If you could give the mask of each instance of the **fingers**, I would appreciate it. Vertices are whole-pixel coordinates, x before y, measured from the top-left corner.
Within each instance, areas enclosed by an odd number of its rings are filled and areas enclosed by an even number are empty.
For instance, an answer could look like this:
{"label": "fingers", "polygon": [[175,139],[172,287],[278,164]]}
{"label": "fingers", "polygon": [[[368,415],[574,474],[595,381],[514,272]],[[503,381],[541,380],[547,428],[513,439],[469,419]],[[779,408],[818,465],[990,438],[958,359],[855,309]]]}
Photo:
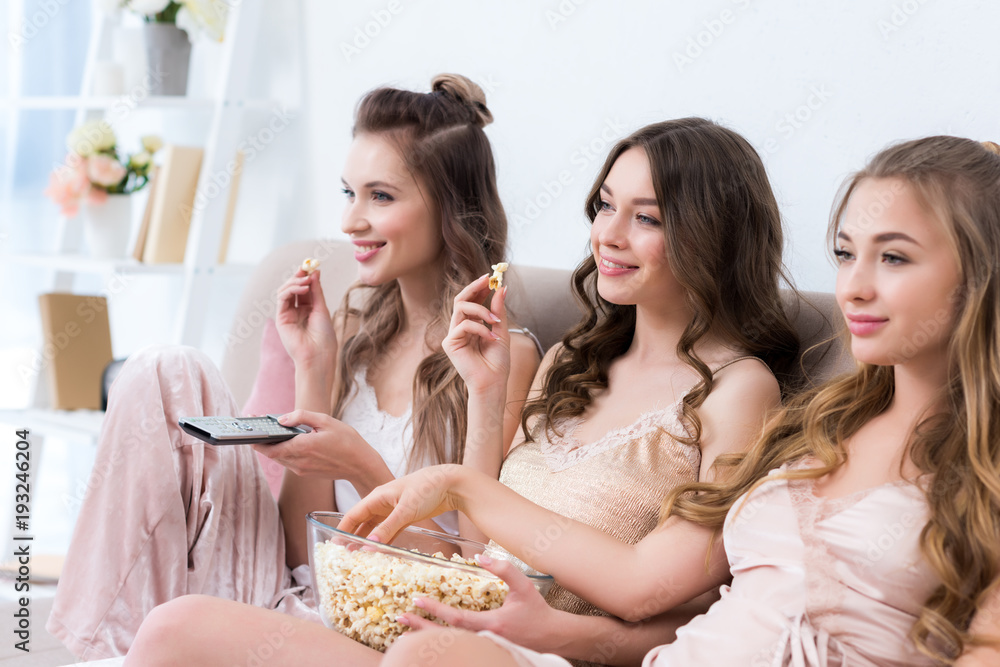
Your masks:
{"label": "fingers", "polygon": [[277,293],[277,315],[280,317],[283,312],[300,312],[304,307],[312,305],[308,277],[294,277],[280,287]]}
{"label": "fingers", "polygon": [[503,321],[501,317],[479,303],[464,301],[459,301],[456,297],[451,322],[451,326],[453,327],[464,321],[488,322],[492,324],[497,324]]}
{"label": "fingers", "polygon": [[455,298],[456,302],[460,301],[478,303],[482,303],[489,291],[489,274],[484,274],[462,289]]}
{"label": "fingers", "polygon": [[507,287],[505,286],[500,289],[495,291],[492,296],[490,306],[492,313],[497,315],[497,322],[505,333],[508,328],[507,314],[505,304],[507,291]]}
{"label": "fingers", "polygon": [[375,529],[379,527],[382,521],[395,507],[394,497],[383,498],[383,487],[377,487],[349,510],[345,514],[338,525],[338,529],[384,543],[390,543],[381,538],[381,533],[376,533]]}
{"label": "fingers", "polygon": [[479,565],[488,571],[494,574],[507,583],[510,589],[511,593],[520,592],[527,592],[534,589],[534,585],[531,581],[522,571],[509,561],[502,559],[493,559],[485,555],[483,555],[478,558]]}
{"label": "fingers", "polygon": [[320,279],[321,269],[316,269],[313,273],[308,276],[313,293],[314,302],[313,305],[313,312],[317,311],[322,313],[329,317],[329,312]]}
{"label": "fingers", "polygon": [[443,621],[453,627],[475,630],[482,629],[482,622],[478,612],[470,612],[456,608],[430,598],[416,598],[413,603],[434,617]]}
{"label": "fingers", "polygon": [[279,423],[285,426],[296,426],[302,423],[306,423],[303,420],[308,411],[298,409],[282,415],[278,418]]}
{"label": "fingers", "polygon": [[282,425],[291,427],[304,425],[316,430],[328,430],[331,426],[332,417],[323,413],[304,410],[295,410],[284,415],[280,416],[278,420]]}
{"label": "fingers", "polygon": [[[492,292],[489,287],[489,275],[485,274],[468,285],[455,297],[453,311],[446,340],[451,342],[452,346],[461,348],[463,339],[467,340],[471,337],[477,337],[487,342],[509,339],[505,303],[505,288]],[[488,295],[492,295],[489,308],[482,304]]]}
{"label": "fingers", "polygon": [[441,627],[440,625],[417,614],[409,613],[398,616],[396,620],[402,625],[409,627],[415,630],[422,630]]}
{"label": "fingers", "polygon": [[469,320],[465,320],[453,327],[445,340],[452,346],[452,349],[460,349],[466,345],[470,339],[478,338],[486,342],[501,340],[499,332],[490,329],[483,324]]}
{"label": "fingers", "polygon": [[286,299],[290,300],[298,295],[300,304],[304,303],[303,298],[311,294],[314,290],[320,295],[322,295],[322,289],[319,285],[319,270],[314,271],[314,273],[307,275],[300,269],[294,274],[278,288],[279,304],[282,299]]}
{"label": "fingers", "polygon": [[365,521],[356,527],[352,532],[356,535],[363,537],[369,537],[372,530],[377,527],[379,521]]}
{"label": "fingers", "polygon": [[369,535],[369,539],[380,542],[384,544],[390,544],[402,530],[413,523],[413,519],[410,512],[401,505],[396,505],[388,515]]}

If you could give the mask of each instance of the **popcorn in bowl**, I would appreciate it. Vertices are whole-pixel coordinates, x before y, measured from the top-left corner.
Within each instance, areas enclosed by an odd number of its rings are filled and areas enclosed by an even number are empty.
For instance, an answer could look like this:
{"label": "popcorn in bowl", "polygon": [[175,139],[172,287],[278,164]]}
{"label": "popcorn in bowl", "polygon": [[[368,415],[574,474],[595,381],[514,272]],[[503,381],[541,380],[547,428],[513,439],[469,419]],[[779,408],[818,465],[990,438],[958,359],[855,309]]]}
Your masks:
{"label": "popcorn in bowl", "polygon": [[[488,571],[477,566],[468,556],[480,553],[486,546],[474,541],[413,527],[405,529],[392,545],[384,545],[335,529],[343,514],[328,512],[313,512],[308,515],[309,530],[310,564],[321,617],[325,625],[382,652],[409,628],[395,621],[402,613],[414,613],[429,618],[429,614],[413,604],[416,597],[431,598],[461,609],[483,611],[501,607],[509,589],[506,583]],[[553,578],[530,571],[527,575],[544,596],[551,584]],[[442,549],[431,556],[423,553],[436,547]],[[444,551],[453,552],[449,560]]]}

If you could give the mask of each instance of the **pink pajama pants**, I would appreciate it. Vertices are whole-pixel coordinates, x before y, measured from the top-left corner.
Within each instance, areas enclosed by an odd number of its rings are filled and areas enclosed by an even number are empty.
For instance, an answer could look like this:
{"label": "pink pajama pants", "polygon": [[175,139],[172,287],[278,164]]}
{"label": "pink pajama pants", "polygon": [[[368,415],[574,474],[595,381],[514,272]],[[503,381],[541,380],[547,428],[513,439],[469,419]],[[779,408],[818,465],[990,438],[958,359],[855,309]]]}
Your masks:
{"label": "pink pajama pants", "polygon": [[309,581],[307,565],[290,572],[286,566],[283,531],[276,504],[252,448],[245,446],[213,446],[187,435],[176,424],[181,417],[205,415],[238,415],[238,409],[220,374],[206,355],[192,348],[157,346],[142,350],[127,361],[113,387],[95,461],[58,588],[47,629],[82,660],[94,660],[126,653],[143,618],[157,605],[186,594],[205,594],[280,610],[317,621],[319,617],[309,603],[311,593],[295,583]]}

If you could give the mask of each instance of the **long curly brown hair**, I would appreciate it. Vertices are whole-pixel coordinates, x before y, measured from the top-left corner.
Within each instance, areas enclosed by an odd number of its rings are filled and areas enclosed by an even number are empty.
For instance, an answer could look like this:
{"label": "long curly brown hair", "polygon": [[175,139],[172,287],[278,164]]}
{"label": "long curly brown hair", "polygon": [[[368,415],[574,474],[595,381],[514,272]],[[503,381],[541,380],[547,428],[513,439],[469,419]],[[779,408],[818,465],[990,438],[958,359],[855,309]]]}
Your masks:
{"label": "long curly brown hair", "polygon": [[[480,87],[465,77],[444,73],[434,78],[430,94],[390,88],[379,88],[368,93],[358,104],[354,134],[379,134],[392,140],[405,164],[432,199],[440,216],[444,245],[442,258],[443,278],[436,315],[426,328],[425,343],[433,352],[421,361],[414,378],[412,419],[415,443],[409,455],[409,467],[462,461],[467,427],[467,396],[465,384],[440,346],[449,323],[454,296],[493,264],[502,261],[506,247],[507,221],[497,188],[495,166],[490,143],[482,128],[493,120]],[[371,368],[405,328],[405,316],[399,284],[395,280],[378,286],[354,285],[346,294],[340,311],[357,318],[357,332],[342,344],[339,385],[335,389],[333,415],[339,418],[356,387],[356,371],[362,367]]]}
{"label": "long curly brown hair", "polygon": [[[970,620],[992,591],[1000,571],[1000,281],[1000,146],[955,137],[937,136],[891,146],[874,157],[865,168],[849,178],[835,204],[828,231],[831,249],[850,196],[864,179],[902,179],[946,229],[961,267],[961,284],[955,306],[955,328],[949,344],[949,381],[940,391],[944,412],[926,418],[911,432],[907,450],[915,466],[932,477],[926,495],[931,515],[920,536],[921,551],[942,582],[926,601],[910,635],[924,654],[950,664],[969,646],[988,642],[969,633]],[[728,511],[739,498],[759,485],[770,470],[810,455],[822,465],[785,472],[782,476],[792,479],[817,478],[834,471],[848,459],[844,445],[863,425],[890,406],[894,392],[894,367],[858,363],[856,372],[798,396],[774,417],[762,437],[745,455],[731,457],[719,484],[698,483],[676,488],[668,497],[664,512],[721,530]]]}
{"label": "long curly brown hair", "polygon": [[[683,398],[681,418],[690,436],[672,435],[695,444],[700,440],[701,424],[696,411],[714,387],[712,371],[694,352],[695,343],[710,332],[733,346],[763,358],[787,391],[798,377],[793,371],[800,342],[782,307],[779,284],[787,276],[782,264],[783,234],[778,206],[759,155],[742,136],[707,119],[686,118],[647,125],[619,142],[609,154],[587,197],[585,211],[592,224],[601,206],[601,187],[618,157],[633,146],[643,149],[649,161],[654,191],[664,223],[667,260],[684,290],[693,317],[682,333],[676,354],[697,372],[701,382]],[[598,294],[595,257],[589,255],[573,273],[573,290],[586,315],[564,338],[562,350],[544,378],[542,396],[528,402],[522,413],[522,427],[530,440],[528,420],[544,414],[547,429],[557,430],[559,419],[582,414],[596,394],[607,387],[610,364],[629,349],[635,330],[636,306],[611,304]]]}

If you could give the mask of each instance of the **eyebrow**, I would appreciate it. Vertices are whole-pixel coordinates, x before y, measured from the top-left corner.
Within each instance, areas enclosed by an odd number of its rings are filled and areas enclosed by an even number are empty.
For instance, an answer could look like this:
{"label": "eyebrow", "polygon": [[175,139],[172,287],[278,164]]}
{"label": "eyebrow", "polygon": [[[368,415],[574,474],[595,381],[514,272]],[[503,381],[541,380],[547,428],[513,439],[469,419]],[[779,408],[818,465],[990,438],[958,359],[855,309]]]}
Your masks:
{"label": "eyebrow", "polygon": [[[384,188],[393,189],[398,191],[399,188],[389,183],[382,181],[372,181],[365,184],[364,187],[368,189],[379,188]],[[341,176],[341,183],[345,186],[349,187],[349,185],[345,179]]]}
{"label": "eyebrow", "polygon": [[[658,206],[658,201],[654,198],[635,198],[630,202],[634,205],[641,206]],[[613,190],[605,184],[601,184],[601,189],[607,192],[609,195],[614,196]]]}
{"label": "eyebrow", "polygon": [[[906,241],[922,248],[921,244],[907,234],[900,232],[888,232],[876,235],[873,239],[875,243],[883,243],[896,240]],[[842,231],[838,231],[837,237],[848,241],[852,240],[849,235]]]}

